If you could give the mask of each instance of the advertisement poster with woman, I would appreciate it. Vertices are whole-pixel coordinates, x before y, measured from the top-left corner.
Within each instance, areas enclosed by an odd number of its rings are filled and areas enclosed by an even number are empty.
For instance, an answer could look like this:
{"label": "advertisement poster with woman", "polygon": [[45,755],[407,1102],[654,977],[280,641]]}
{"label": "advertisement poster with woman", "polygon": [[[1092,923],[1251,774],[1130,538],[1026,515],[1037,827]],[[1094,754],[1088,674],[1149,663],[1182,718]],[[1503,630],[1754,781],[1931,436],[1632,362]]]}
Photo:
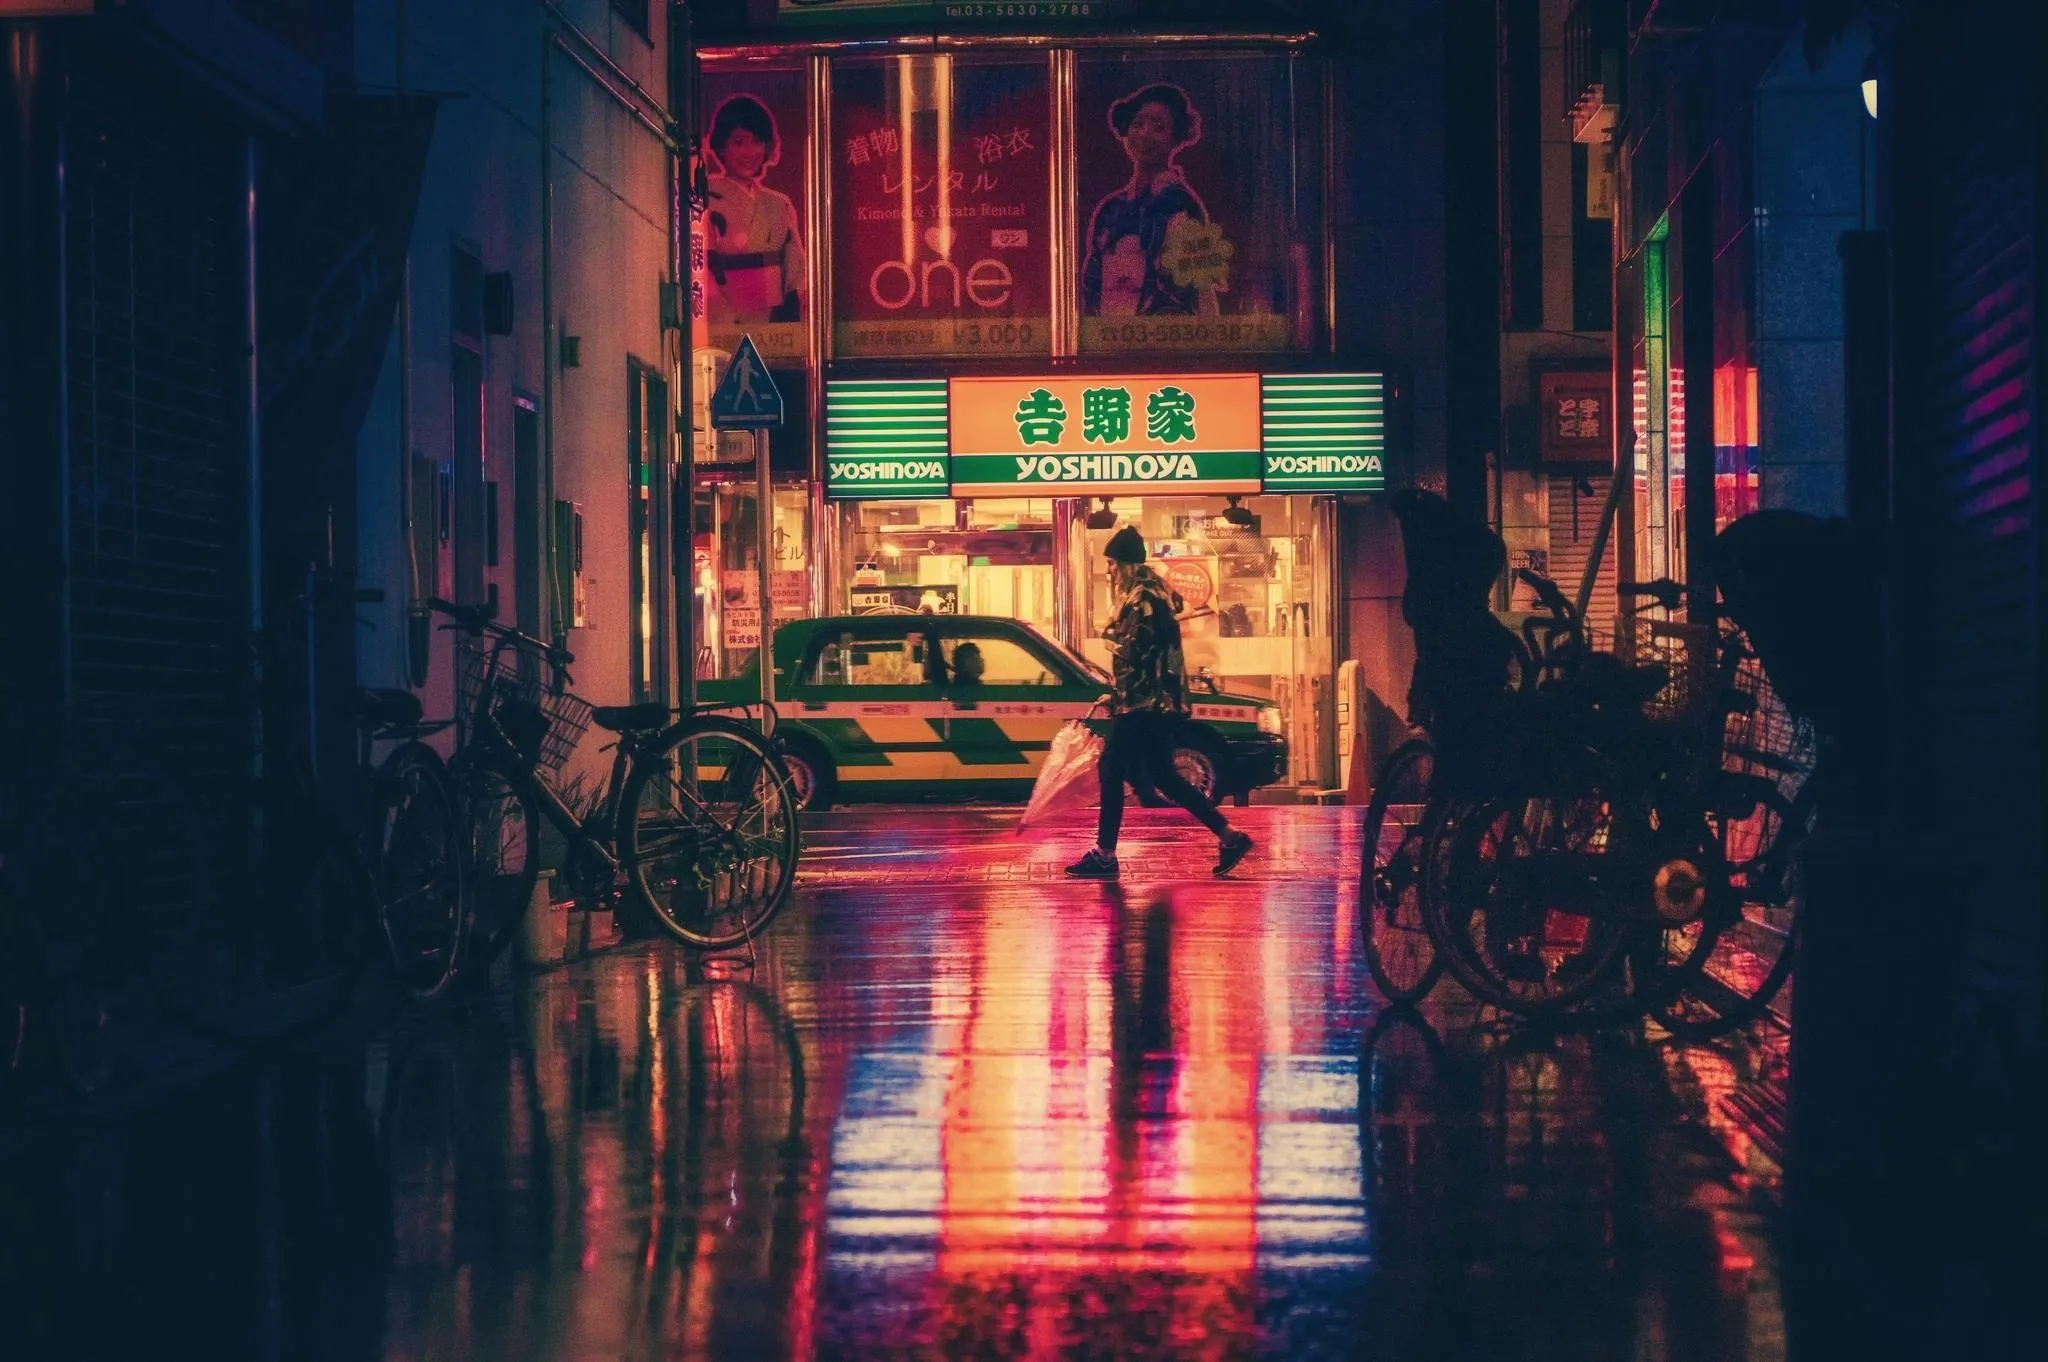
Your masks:
{"label": "advertisement poster with woman", "polygon": [[845,63],[834,68],[832,130],[835,353],[849,358],[1044,354],[1050,349],[1048,239],[1050,219],[1050,113],[1048,68],[1043,60],[975,62],[943,55]]}
{"label": "advertisement poster with woman", "polygon": [[708,190],[705,212],[705,256],[702,267],[711,348],[726,355],[749,333],[762,356],[769,361],[802,361],[807,355],[808,274],[804,225],[804,186],[808,136],[803,72],[792,71],[705,72],[702,84],[706,103],[704,158]]}
{"label": "advertisement poster with woman", "polygon": [[1285,57],[1134,62],[1084,59],[1080,67],[1076,142],[1082,227],[1078,286],[1082,351],[1274,352],[1310,345],[1311,256],[1303,225],[1318,220],[1301,195],[1313,192],[1314,175],[1300,171],[1304,149],[1295,143],[1300,125],[1288,101],[1272,99],[1273,90],[1291,88],[1285,72],[1269,69]]}

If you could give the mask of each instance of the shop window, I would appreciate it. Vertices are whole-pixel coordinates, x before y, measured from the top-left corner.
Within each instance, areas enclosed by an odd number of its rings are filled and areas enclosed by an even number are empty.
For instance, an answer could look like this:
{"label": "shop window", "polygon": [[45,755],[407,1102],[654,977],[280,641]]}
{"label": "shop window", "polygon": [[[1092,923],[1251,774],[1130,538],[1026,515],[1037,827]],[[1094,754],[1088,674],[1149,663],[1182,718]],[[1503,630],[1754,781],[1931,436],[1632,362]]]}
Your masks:
{"label": "shop window", "polygon": [[1084,55],[1078,59],[1074,144],[1078,204],[1077,281],[1081,350],[1085,353],[1217,353],[1304,350],[1314,343],[1316,261],[1321,248],[1319,66],[1292,54],[1147,55]]}
{"label": "shop window", "polygon": [[847,358],[1042,355],[1050,352],[1051,105],[1048,56],[998,61],[941,54],[838,62],[832,71],[833,297],[836,353]]}
{"label": "shop window", "polygon": [[[694,498],[692,620],[697,646],[696,671],[699,679],[732,678],[752,664],[761,641],[760,522],[757,486],[748,480],[701,483]],[[777,626],[811,616],[809,493],[803,486],[784,486],[774,488],[768,546],[774,622]]]}
{"label": "shop window", "polygon": [[[971,637],[946,640],[942,645],[950,683],[956,689],[977,684],[991,686],[1040,686],[1057,684],[1059,680],[1046,660],[1030,649],[1009,638],[976,635]],[[967,660],[963,671],[963,654]]]}
{"label": "shop window", "polygon": [[842,559],[850,569],[848,608],[855,614],[948,614],[993,615],[1022,620],[1046,629],[1054,628],[1053,502],[1049,499],[979,498],[974,499],[850,503],[841,510]]}

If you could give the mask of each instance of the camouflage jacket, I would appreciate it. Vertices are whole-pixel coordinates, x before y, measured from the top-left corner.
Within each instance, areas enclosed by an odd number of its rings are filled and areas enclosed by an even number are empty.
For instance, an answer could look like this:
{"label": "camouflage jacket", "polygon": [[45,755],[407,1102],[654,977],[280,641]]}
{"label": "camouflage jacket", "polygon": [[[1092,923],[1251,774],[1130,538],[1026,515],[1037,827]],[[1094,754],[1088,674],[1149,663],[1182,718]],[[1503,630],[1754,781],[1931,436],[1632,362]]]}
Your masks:
{"label": "camouflage jacket", "polygon": [[1111,713],[1146,711],[1186,714],[1189,708],[1180,630],[1175,616],[1182,602],[1151,567],[1139,566],[1132,588],[1120,600],[1116,617],[1103,632],[1111,651],[1114,688]]}

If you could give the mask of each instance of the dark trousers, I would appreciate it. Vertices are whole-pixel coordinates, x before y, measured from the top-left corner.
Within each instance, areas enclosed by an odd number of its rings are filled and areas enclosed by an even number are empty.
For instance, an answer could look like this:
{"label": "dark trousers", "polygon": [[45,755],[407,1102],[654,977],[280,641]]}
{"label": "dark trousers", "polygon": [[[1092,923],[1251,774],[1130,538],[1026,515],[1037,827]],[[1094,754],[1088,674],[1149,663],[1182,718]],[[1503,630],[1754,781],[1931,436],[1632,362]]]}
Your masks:
{"label": "dark trousers", "polygon": [[1134,711],[1114,717],[1099,764],[1100,796],[1098,846],[1113,853],[1120,831],[1126,782],[1149,786],[1183,808],[1220,838],[1229,827],[1213,804],[1179,775],[1171,758],[1183,719],[1176,715],[1150,711]]}

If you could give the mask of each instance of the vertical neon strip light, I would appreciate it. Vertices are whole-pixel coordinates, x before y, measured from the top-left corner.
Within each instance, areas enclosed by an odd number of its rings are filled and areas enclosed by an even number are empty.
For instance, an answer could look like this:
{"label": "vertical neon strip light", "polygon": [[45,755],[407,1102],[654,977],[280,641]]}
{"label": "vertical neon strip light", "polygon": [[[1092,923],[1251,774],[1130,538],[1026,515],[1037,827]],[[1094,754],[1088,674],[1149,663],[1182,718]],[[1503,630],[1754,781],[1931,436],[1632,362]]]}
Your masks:
{"label": "vertical neon strip light", "polygon": [[916,230],[914,217],[913,158],[916,59],[910,55],[897,58],[898,80],[899,151],[901,180],[900,195],[902,219],[902,262],[914,279]]}
{"label": "vertical neon strip light", "polygon": [[941,53],[932,57],[936,124],[937,188],[936,237],[939,255],[950,264],[952,241],[950,186],[953,108],[951,54]]}
{"label": "vertical neon strip light", "polygon": [[1669,368],[1665,227],[1661,223],[1643,250],[1643,332],[1646,380],[1643,439],[1639,447],[1638,473],[1646,483],[1647,505],[1639,539],[1640,574],[1645,580],[1670,576],[1670,526],[1669,511],[1670,467],[1668,437]]}

